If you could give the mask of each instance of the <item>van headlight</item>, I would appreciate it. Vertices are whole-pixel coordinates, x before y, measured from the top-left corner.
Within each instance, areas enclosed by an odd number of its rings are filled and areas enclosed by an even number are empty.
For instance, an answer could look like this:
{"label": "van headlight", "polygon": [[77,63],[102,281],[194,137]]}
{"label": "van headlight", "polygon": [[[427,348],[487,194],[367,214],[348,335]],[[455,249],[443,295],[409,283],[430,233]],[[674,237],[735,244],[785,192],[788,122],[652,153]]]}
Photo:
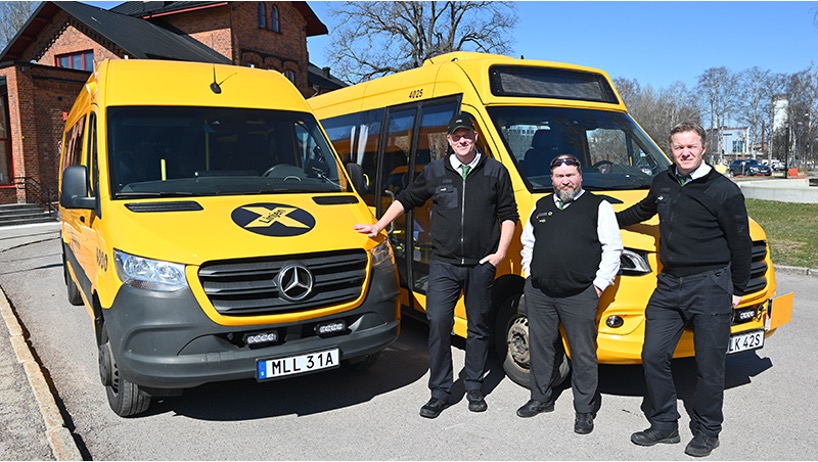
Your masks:
{"label": "van headlight", "polygon": [[620,258],[620,272],[624,275],[639,275],[650,274],[652,271],[647,261],[647,257],[645,252],[624,249]]}
{"label": "van headlight", "polygon": [[114,257],[117,273],[123,283],[136,288],[156,291],[169,292],[189,287],[186,281],[184,265],[138,257],[115,249]]}
{"label": "van headlight", "polygon": [[394,259],[393,250],[387,238],[382,243],[370,250],[372,257],[372,266],[376,267],[387,264],[394,264]]}

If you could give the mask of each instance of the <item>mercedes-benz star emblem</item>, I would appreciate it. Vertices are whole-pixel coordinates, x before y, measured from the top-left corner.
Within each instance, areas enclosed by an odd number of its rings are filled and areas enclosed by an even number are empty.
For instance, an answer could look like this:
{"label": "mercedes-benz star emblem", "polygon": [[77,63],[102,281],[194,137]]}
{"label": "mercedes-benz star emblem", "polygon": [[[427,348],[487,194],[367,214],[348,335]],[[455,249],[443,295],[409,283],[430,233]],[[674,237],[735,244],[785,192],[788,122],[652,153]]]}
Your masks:
{"label": "mercedes-benz star emblem", "polygon": [[299,301],[305,298],[312,292],[314,281],[313,275],[306,267],[300,264],[288,264],[282,268],[276,278],[276,282],[278,286],[280,295],[283,298],[290,301]]}

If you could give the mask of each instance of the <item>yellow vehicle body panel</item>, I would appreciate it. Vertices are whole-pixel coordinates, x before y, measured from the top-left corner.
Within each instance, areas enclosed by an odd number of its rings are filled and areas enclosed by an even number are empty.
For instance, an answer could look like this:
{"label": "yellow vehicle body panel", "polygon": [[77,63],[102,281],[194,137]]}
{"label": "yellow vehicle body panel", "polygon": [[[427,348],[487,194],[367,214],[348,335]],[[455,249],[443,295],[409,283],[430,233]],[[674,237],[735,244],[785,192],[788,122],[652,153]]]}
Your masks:
{"label": "yellow vehicle body panel", "polygon": [[[475,119],[483,146],[509,170],[521,220],[517,227],[506,259],[498,270],[496,283],[516,279],[518,289],[524,277],[520,263],[520,236],[522,225],[536,202],[546,194],[533,192],[520,172],[520,162],[506,146],[508,133],[501,133],[488,111],[500,108],[558,108],[602,111],[606,113],[628,115],[628,110],[607,74],[599,69],[562,63],[524,59],[480,53],[455,52],[428,59],[422,67],[394,74],[308,99],[316,114],[326,127],[332,121],[354,114],[383,109],[402,110],[411,105],[421,105],[435,99],[459,98],[459,110],[469,112]],[[662,270],[657,253],[659,238],[659,220],[657,216],[621,231],[624,248],[643,252],[651,273],[638,276],[618,276],[614,286],[606,290],[601,299],[598,315],[598,352],[600,364],[639,364],[644,334],[644,309],[656,283],[656,275]],[[492,90],[492,70],[494,66],[528,66],[596,75],[609,84],[615,97],[608,101],[573,98],[518,96],[501,94]],[[766,281],[763,289],[744,295],[740,307],[759,307],[757,315],[749,322],[733,325],[733,333],[765,328],[768,301],[777,296],[777,287],[766,235],[761,227],[751,219],[750,232],[752,240],[766,251],[763,273]],[[636,203],[647,195],[647,189],[630,190],[613,188],[608,190],[595,189],[594,193],[612,197],[614,210],[618,212]],[[771,325],[776,327],[786,323],[792,310],[792,296],[776,299]],[[466,337],[465,309],[462,295],[455,308],[454,334]],[[676,352],[677,357],[693,356],[692,333],[686,330]],[[425,310],[425,298],[421,292],[409,297],[404,286],[403,304],[421,311]],[[606,326],[606,320],[611,316],[622,317],[623,325],[614,328]],[[662,151],[654,142],[650,141],[657,150]]]}
{"label": "yellow vehicle body panel", "polygon": [[[300,92],[280,72],[225,65],[151,60],[106,60],[97,64],[66,119],[60,166],[60,212],[64,265],[70,303],[85,305],[96,331],[101,373],[111,408],[122,417],[145,411],[146,397],[158,390],[191,388],[208,382],[246,378],[265,380],[284,373],[283,364],[315,353],[334,360],[321,367],[337,367],[341,361],[371,365],[378,353],[397,338],[400,324],[399,295],[393,253],[383,235],[373,239],[354,231],[353,224],[374,222],[373,216],[352,185],[350,177]],[[122,383],[136,386],[129,395],[111,388]]]}

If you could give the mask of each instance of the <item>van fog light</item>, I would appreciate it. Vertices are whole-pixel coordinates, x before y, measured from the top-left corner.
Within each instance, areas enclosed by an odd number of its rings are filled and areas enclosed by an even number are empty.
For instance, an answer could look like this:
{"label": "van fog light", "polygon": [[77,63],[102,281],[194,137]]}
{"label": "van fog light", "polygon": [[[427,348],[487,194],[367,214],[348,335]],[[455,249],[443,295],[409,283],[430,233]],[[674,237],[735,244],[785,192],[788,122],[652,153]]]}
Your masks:
{"label": "van fog light", "polygon": [[247,345],[251,347],[254,347],[277,342],[278,338],[278,333],[274,331],[270,332],[266,332],[253,334],[248,334],[244,336],[244,340]]}
{"label": "van fog light", "polygon": [[751,308],[746,308],[736,309],[733,314],[733,324],[740,324],[749,322],[753,320],[757,316],[758,312],[758,307],[753,307]]}
{"label": "van fog light", "polygon": [[606,320],[605,322],[608,327],[613,328],[618,328],[623,326],[624,324],[624,320],[622,317],[614,315],[615,316],[609,316]]}
{"label": "van fog light", "polygon": [[328,337],[341,334],[345,332],[347,328],[346,322],[342,320],[318,325],[315,328],[315,332],[321,337]]}

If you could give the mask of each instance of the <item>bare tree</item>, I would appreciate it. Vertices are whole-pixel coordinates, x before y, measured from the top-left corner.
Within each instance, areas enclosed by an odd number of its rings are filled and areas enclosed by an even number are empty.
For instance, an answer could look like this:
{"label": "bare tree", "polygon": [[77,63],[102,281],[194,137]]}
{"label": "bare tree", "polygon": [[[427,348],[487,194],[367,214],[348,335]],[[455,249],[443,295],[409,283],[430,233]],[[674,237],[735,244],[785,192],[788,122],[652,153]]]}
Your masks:
{"label": "bare tree", "polygon": [[800,166],[811,165],[814,160],[814,142],[816,137],[817,123],[815,109],[818,104],[818,72],[814,65],[806,69],[792,74],[789,79],[787,91],[789,95],[789,109],[790,151],[794,156],[795,165]]}
{"label": "bare tree", "polygon": [[327,57],[338,73],[352,81],[357,82],[421,66],[426,59],[444,53],[461,50],[482,51],[502,54],[510,52],[513,41],[509,33],[517,21],[515,6],[509,2],[474,1],[421,2],[407,1],[379,1],[375,2],[345,2],[332,11],[336,23],[330,53]]}
{"label": "bare tree", "polygon": [[770,71],[764,70],[757,67],[753,67],[739,73],[739,78],[742,97],[739,102],[739,111],[738,120],[748,124],[750,136],[749,145],[751,151],[756,146],[761,144],[760,139],[762,135],[760,132],[765,113],[763,103],[773,98],[766,90],[765,82],[770,78]]}
{"label": "bare tree", "polygon": [[710,152],[720,159],[723,150],[721,133],[721,129],[730,123],[732,113],[737,109],[737,87],[738,79],[737,75],[725,67],[706,69],[703,74],[698,77],[697,92],[704,108],[709,114],[710,127],[717,135],[710,138]]}
{"label": "bare tree", "polygon": [[29,18],[32,13],[38,6],[40,2],[10,1],[0,2],[0,50],[6,47]]}
{"label": "bare tree", "polygon": [[637,81],[623,78],[615,78],[614,82],[621,96],[633,117],[659,146],[666,147],[667,136],[673,126],[684,121],[700,123],[701,115],[694,98],[684,84],[680,82],[676,82],[666,89],[655,91],[649,86],[643,89]]}

